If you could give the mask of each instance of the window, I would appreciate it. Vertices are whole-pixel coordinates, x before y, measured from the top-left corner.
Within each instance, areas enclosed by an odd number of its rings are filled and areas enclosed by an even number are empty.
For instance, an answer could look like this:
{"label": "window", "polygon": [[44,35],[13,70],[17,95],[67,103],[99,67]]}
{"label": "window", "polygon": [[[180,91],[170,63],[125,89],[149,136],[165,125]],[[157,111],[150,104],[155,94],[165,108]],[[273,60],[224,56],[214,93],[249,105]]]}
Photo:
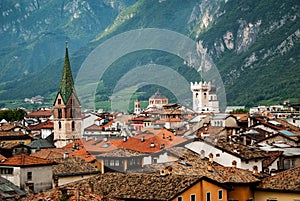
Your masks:
{"label": "window", "polygon": [[115,160],[115,166],[119,166],[119,160]]}
{"label": "window", "polygon": [[72,128],[72,131],[76,130],[75,129],[75,123],[76,122],[72,121],[72,126],[71,124]]}
{"label": "window", "polygon": [[73,118],[74,117],[73,113],[73,109],[71,107],[70,110],[70,118]]}
{"label": "window", "polygon": [[61,104],[61,99],[58,99],[58,104]]}
{"label": "window", "polygon": [[218,190],[218,199],[221,200],[223,199],[223,190]]}
{"label": "window", "polygon": [[206,194],[206,201],[211,201],[211,194],[212,193],[208,192]]}
{"label": "window", "polygon": [[177,199],[177,201],[183,201],[182,197],[180,195]]}
{"label": "window", "polygon": [[113,166],[114,166],[114,160],[110,160],[110,164],[108,165]]}
{"label": "window", "polygon": [[3,174],[13,174],[13,168],[0,168],[0,173]]}
{"label": "window", "polygon": [[32,179],[32,172],[27,172],[27,181],[31,181]]}
{"label": "window", "polygon": [[109,166],[109,160],[106,159],[104,162],[105,166]]}
{"label": "window", "polygon": [[60,130],[62,127],[62,125],[60,121],[58,122],[59,128]]}
{"label": "window", "polygon": [[196,195],[194,194],[190,196],[190,201],[196,201]]}
{"label": "window", "polygon": [[62,118],[62,110],[60,109],[58,109],[58,118]]}

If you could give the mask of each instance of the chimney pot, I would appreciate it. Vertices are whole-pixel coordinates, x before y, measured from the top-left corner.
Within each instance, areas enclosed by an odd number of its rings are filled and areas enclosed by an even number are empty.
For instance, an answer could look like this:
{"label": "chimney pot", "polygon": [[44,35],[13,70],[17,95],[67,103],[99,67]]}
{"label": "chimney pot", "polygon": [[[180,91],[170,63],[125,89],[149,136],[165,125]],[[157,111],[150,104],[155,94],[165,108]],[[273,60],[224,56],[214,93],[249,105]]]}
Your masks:
{"label": "chimney pot", "polygon": [[207,169],[208,171],[212,172],[212,162],[209,161],[207,164]]}
{"label": "chimney pot", "polygon": [[209,160],[212,164],[213,160],[213,154],[211,152],[209,155]]}
{"label": "chimney pot", "polygon": [[234,161],[232,161],[232,168],[236,168],[237,167],[237,163],[234,159]]}
{"label": "chimney pot", "polygon": [[257,176],[258,174],[258,168],[255,164],[255,166],[253,166],[253,175]]}

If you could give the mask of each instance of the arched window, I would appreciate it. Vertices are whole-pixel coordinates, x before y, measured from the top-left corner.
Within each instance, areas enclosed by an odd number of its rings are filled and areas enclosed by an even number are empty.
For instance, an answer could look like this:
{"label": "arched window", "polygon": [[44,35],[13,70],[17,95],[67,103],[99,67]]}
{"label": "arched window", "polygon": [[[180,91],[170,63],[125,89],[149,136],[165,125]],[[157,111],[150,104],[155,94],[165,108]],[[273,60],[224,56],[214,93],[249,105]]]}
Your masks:
{"label": "arched window", "polygon": [[62,127],[62,125],[60,121],[58,123],[59,129],[63,128]]}

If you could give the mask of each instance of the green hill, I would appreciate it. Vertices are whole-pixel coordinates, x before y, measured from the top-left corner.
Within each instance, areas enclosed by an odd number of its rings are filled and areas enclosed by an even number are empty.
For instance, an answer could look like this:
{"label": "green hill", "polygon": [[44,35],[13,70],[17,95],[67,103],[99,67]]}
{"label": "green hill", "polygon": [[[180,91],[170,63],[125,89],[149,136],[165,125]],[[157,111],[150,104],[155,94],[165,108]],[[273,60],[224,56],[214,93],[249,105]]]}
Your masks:
{"label": "green hill", "polygon": [[[139,0],[134,5],[132,1],[123,1],[124,5],[132,5],[123,9],[113,9],[109,3],[100,8],[91,4],[91,10],[99,12],[107,6],[109,14],[102,13],[105,17],[114,16],[109,18],[104,26],[89,30],[81,23],[67,22],[58,24],[52,33],[42,34],[39,38],[11,44],[1,41],[6,47],[0,50],[2,75],[0,87],[0,96],[2,101],[16,99],[38,95],[44,95],[50,100],[56,92],[58,87],[63,60],[56,60],[51,51],[60,57],[64,55],[64,34],[69,30],[71,57],[71,64],[75,76],[83,62],[93,49],[108,39],[116,35],[133,29],[150,28],[160,28],[175,31],[185,35],[199,42],[199,48],[213,59],[206,61],[208,65],[214,63],[221,74],[226,90],[228,105],[236,104],[249,106],[261,104],[269,104],[278,103],[286,99],[296,100],[300,93],[300,79],[299,75],[300,67],[299,41],[300,37],[299,3],[291,0],[278,1],[274,0],[266,1],[254,0],[250,2],[245,0],[212,1],[190,0]],[[149,51],[145,50],[124,56],[112,64],[105,73],[95,99],[100,102],[107,102],[118,80],[130,70],[139,65],[144,65],[152,62],[156,64],[170,66],[181,74],[189,81],[199,81],[196,73],[183,63],[182,59],[168,53],[154,50]],[[157,86],[139,88],[137,95],[140,99],[145,100],[157,90]],[[10,60],[16,53],[23,55],[24,66]],[[98,26],[97,21],[93,21],[96,15],[82,15],[91,20],[89,24]],[[162,89],[173,101],[177,101],[167,89]],[[35,68],[29,65],[34,63],[31,58],[42,58],[36,60]],[[75,11],[70,14],[74,16]],[[19,69],[15,66],[23,67]]]}

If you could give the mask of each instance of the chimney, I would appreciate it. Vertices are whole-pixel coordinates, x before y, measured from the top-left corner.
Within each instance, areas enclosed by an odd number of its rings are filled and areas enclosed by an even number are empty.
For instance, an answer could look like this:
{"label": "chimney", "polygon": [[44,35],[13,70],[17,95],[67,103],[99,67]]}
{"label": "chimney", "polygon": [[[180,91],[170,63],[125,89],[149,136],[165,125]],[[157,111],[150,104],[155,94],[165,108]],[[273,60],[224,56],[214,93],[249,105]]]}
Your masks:
{"label": "chimney", "polygon": [[53,181],[54,182],[54,186],[55,188],[58,187],[58,176],[54,176]]}
{"label": "chimney", "polygon": [[253,166],[253,175],[258,176],[258,168],[255,164],[255,166]]}
{"label": "chimney", "polygon": [[172,172],[172,167],[170,166],[166,166],[168,167],[165,167],[164,171],[166,175],[170,175]]}
{"label": "chimney", "polygon": [[200,159],[205,159],[205,152],[206,151],[202,150],[200,152]]}
{"label": "chimney", "polygon": [[105,142],[109,141],[108,140],[107,136],[106,138],[105,136],[103,140],[105,141],[103,142]]}
{"label": "chimney", "polygon": [[141,138],[141,142],[144,142],[145,140],[145,136],[142,136]]}
{"label": "chimney", "polygon": [[163,170],[160,170],[160,176],[162,177],[166,176],[166,174],[165,169],[161,169]]}
{"label": "chimney", "polygon": [[150,147],[153,148],[155,147],[155,143],[153,142],[151,142]]}
{"label": "chimney", "polygon": [[65,152],[64,155],[64,159],[69,157],[69,153],[67,152]]}
{"label": "chimney", "polygon": [[211,152],[209,155],[209,162],[213,163],[213,154]]}
{"label": "chimney", "polygon": [[127,141],[127,137],[125,136],[123,139],[124,143],[125,142]]}
{"label": "chimney", "polygon": [[234,159],[232,162],[232,168],[235,169],[237,168],[237,163]]}
{"label": "chimney", "polygon": [[165,148],[165,144],[160,144],[160,149],[164,149]]}
{"label": "chimney", "polygon": [[207,164],[207,169],[208,171],[212,172],[212,162],[209,161]]}

